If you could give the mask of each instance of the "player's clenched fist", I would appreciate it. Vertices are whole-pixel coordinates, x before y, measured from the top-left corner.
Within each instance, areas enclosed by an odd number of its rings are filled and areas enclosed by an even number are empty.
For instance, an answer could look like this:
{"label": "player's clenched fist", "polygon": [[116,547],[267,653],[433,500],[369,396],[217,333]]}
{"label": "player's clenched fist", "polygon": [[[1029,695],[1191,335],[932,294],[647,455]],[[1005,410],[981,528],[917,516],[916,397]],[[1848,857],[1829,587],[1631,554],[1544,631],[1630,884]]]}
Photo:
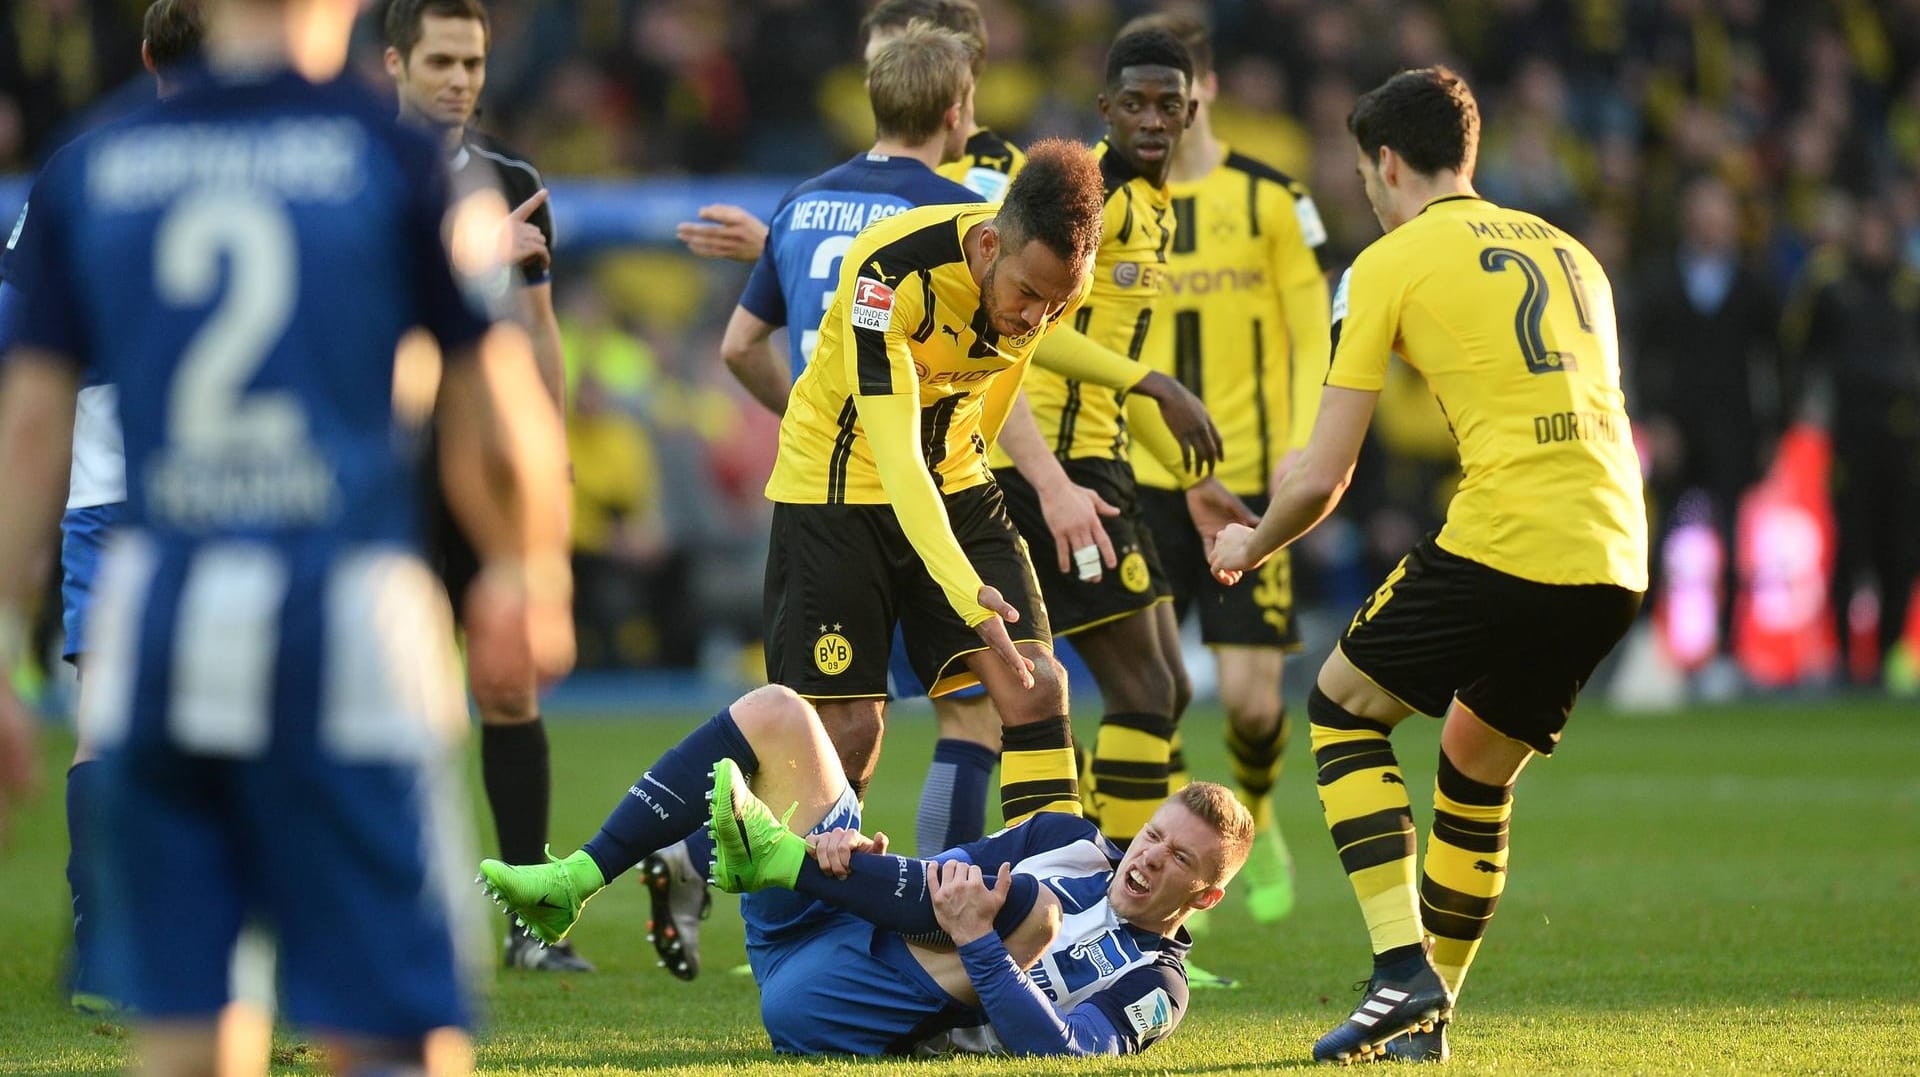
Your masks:
{"label": "player's clenched fist", "polygon": [[982,871],[977,865],[949,859],[930,866],[926,875],[937,921],[957,945],[964,945],[993,932],[993,921],[1004,905],[1011,888],[1011,864],[1002,863],[992,889],[985,885]]}

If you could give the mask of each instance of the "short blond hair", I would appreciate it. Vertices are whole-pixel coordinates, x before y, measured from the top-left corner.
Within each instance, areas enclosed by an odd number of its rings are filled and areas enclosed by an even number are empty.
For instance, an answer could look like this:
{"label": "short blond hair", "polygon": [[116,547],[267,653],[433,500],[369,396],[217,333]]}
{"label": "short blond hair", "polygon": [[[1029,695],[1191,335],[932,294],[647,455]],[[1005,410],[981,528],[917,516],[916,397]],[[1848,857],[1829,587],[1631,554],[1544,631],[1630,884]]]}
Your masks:
{"label": "short blond hair", "polygon": [[868,67],[867,85],[878,136],[917,145],[926,142],[941,130],[947,110],[963,100],[973,82],[969,45],[961,35],[917,19],[900,35],[879,48]]}
{"label": "short blond hair", "polygon": [[1217,783],[1195,780],[1169,798],[1181,804],[1217,832],[1221,839],[1221,862],[1218,876],[1211,881],[1212,885],[1220,886],[1235,875],[1248,856],[1255,833],[1255,823],[1250,812],[1229,789]]}

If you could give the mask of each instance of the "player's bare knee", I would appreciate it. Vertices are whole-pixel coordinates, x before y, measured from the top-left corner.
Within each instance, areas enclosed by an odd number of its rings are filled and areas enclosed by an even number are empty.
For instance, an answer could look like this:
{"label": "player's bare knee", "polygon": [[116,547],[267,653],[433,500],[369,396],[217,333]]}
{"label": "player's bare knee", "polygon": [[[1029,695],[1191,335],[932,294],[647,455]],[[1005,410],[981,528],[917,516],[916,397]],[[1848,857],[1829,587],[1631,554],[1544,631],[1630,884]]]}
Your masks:
{"label": "player's bare knee", "polygon": [[1034,662],[1033,688],[1024,694],[1022,701],[1025,720],[1031,721],[1067,714],[1067,673],[1049,648],[1023,644],[1020,652]]}
{"label": "player's bare knee", "polygon": [[1051,947],[1057,936],[1064,918],[1059,899],[1049,888],[1041,886],[1029,915],[1004,939],[1007,950],[1021,968],[1028,968]]}
{"label": "player's bare knee", "polygon": [[516,679],[490,679],[476,672],[471,677],[470,685],[480,720],[484,725],[509,725],[527,723],[539,717],[539,703],[537,691],[532,685]]}
{"label": "player's bare knee", "polygon": [[1185,713],[1191,703],[1193,695],[1193,685],[1183,663],[1176,663],[1173,669],[1173,691],[1171,715],[1177,719]]}
{"label": "player's bare knee", "polygon": [[806,699],[787,687],[779,685],[767,685],[747,693],[731,704],[729,711],[735,723],[748,738],[780,736],[806,730],[818,723],[819,719],[813,707]]}

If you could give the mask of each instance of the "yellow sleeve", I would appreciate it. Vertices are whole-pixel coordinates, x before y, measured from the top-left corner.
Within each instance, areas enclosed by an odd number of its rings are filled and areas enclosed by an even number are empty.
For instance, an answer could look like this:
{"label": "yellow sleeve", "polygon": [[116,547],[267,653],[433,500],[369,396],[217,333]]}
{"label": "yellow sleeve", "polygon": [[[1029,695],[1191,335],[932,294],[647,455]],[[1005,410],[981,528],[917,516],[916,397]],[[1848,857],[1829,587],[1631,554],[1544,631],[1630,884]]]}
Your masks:
{"label": "yellow sleeve", "polygon": [[951,606],[970,628],[993,615],[977,601],[983,583],[954,535],[941,498],[919,452],[919,410],[916,397],[903,395],[869,396],[856,394],[854,399],[859,420],[868,438],[879,478],[902,529],[931,576],[940,585]]}
{"label": "yellow sleeve", "polygon": [[1148,365],[1134,361],[1093,341],[1083,334],[1069,327],[1061,327],[1044,338],[1036,348],[1033,362],[1040,367],[1064,377],[1121,391],[1130,390],[1152,371]]}
{"label": "yellow sleeve", "polygon": [[[1325,277],[1298,215],[1299,199],[1305,199],[1304,191],[1294,193],[1293,205],[1272,216],[1281,224],[1274,231],[1270,246],[1270,261],[1290,338],[1290,371],[1286,384],[1276,384],[1270,390],[1287,394],[1284,400],[1269,402],[1278,408],[1268,413],[1290,415],[1288,447],[1293,450],[1303,450],[1309,440],[1328,370],[1331,348],[1330,300]],[[1307,199],[1306,212],[1318,215]]]}
{"label": "yellow sleeve", "polygon": [[1382,279],[1381,259],[1368,257],[1380,249],[1378,242],[1359,257],[1343,275],[1332,300],[1331,358],[1325,385],[1376,392],[1384,388],[1389,361],[1398,335],[1399,289]]}
{"label": "yellow sleeve", "polygon": [[908,540],[963,621],[971,627],[993,615],[977,601],[982,583],[956,538],[921,451],[919,381],[908,346],[909,331],[926,311],[920,286],[909,278],[896,292],[872,277],[858,276],[844,308],[850,323],[844,327],[856,346],[847,350],[855,408],[884,491]]}
{"label": "yellow sleeve", "polygon": [[1126,418],[1129,432],[1137,446],[1146,450],[1169,474],[1183,491],[1202,481],[1203,476],[1190,472],[1183,466],[1180,445],[1163,419],[1157,400],[1135,394],[1128,397],[1126,403]]}

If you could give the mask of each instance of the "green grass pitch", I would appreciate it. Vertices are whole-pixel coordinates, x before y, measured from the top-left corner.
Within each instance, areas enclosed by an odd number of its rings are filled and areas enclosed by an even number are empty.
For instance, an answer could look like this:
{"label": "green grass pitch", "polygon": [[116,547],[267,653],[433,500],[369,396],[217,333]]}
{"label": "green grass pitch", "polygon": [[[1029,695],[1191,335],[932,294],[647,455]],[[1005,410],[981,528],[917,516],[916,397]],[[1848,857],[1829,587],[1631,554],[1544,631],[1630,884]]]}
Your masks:
{"label": "green grass pitch", "polygon": [[[1708,709],[1668,718],[1621,718],[1591,707],[1578,716],[1557,759],[1535,763],[1521,783],[1512,833],[1513,877],[1455,1020],[1453,1072],[1586,1072],[1895,1073],[1920,1071],[1920,715],[1910,703],[1812,703]],[[575,939],[602,971],[582,977],[503,972],[494,983],[478,1055],[482,1071],[498,1073],[1254,1073],[1304,1066],[1312,1039],[1343,1016],[1367,967],[1366,935],[1319,818],[1302,729],[1297,729],[1278,795],[1279,814],[1298,861],[1300,907],[1277,927],[1256,926],[1231,894],[1193,953],[1199,964],[1244,981],[1242,990],[1196,992],[1187,1018],[1171,1041],[1138,1058],[1105,1060],[801,1061],[773,1056],[760,1029],[754,984],[726,971],[744,958],[733,898],[720,897],[702,939],[707,971],[691,986],[659,972],[644,937],[645,900],[638,884],[623,878],[593,904]],[[128,1040],[116,1026],[67,1012],[52,986],[67,933],[60,772],[71,743],[55,735],[45,747],[50,785],[19,821],[0,863],[8,914],[0,928],[0,1073],[102,1072],[125,1064]],[[555,848],[575,848],[650,760],[697,719],[553,722]],[[893,722],[867,819],[910,846],[914,799],[931,743],[930,719],[902,714]],[[1395,738],[1424,833],[1438,723],[1418,722]],[[1217,713],[1189,718],[1187,748],[1200,776],[1225,777]],[[314,1054],[284,1030],[276,1041],[276,1072],[315,1072]],[[380,961],[378,938],[341,939]],[[476,832],[490,833],[476,795]]]}

